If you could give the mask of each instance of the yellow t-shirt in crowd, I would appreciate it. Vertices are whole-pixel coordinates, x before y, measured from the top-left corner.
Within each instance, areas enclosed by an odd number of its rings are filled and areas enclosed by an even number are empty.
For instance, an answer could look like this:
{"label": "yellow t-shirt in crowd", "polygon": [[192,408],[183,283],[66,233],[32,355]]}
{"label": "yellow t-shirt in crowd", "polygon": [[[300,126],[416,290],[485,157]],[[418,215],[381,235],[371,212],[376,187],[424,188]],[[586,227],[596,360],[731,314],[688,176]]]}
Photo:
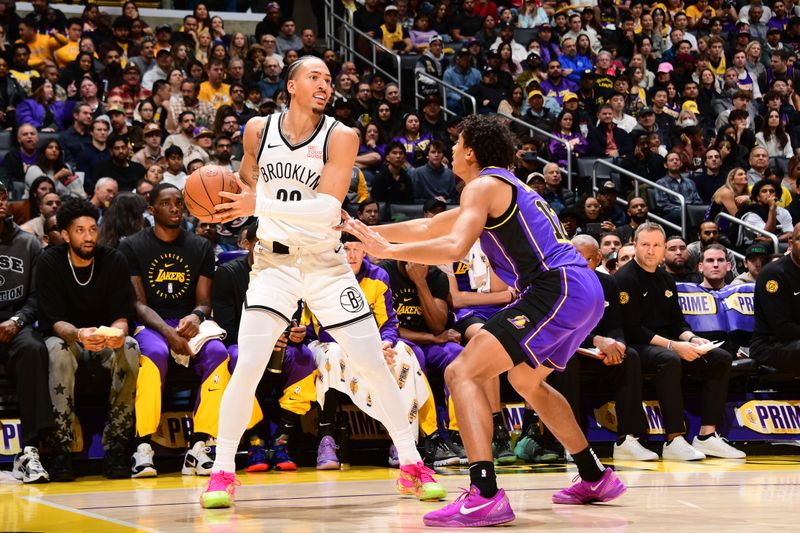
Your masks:
{"label": "yellow t-shirt in crowd", "polygon": [[[686,14],[689,19],[695,20],[699,20],[702,16],[703,12],[701,12],[699,8],[695,5],[689,6],[686,11]],[[710,9],[711,17],[715,17],[716,13],[715,9],[709,5],[707,5],[706,9]]]}
{"label": "yellow t-shirt in crowd", "polygon": [[76,59],[80,51],[79,42],[70,41],[65,45],[59,48],[53,53],[58,67],[63,68]]}
{"label": "yellow t-shirt in crowd", "polygon": [[223,105],[230,104],[232,101],[230,97],[230,85],[228,84],[222,83],[219,89],[214,89],[207,80],[206,82],[201,83],[198,98],[199,100],[211,103],[215,109],[219,109]]}
{"label": "yellow t-shirt in crowd", "polygon": [[[30,48],[31,52],[29,62],[29,66],[32,68],[40,69],[42,66],[45,60],[53,60],[53,51],[58,48],[61,43],[53,37],[36,33],[37,34],[36,38],[33,43],[25,43]],[[16,43],[24,43],[20,38]]]}

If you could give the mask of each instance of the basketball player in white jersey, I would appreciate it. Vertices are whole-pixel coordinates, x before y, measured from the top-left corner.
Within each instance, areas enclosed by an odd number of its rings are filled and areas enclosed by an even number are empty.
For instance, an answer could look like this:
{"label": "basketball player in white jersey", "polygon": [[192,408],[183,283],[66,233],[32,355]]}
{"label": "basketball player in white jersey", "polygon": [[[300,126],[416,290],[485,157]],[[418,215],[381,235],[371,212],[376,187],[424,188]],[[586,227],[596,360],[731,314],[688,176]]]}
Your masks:
{"label": "basketball player in white jersey", "polygon": [[403,411],[398,386],[384,361],[378,328],[339,242],[340,232],[332,228],[341,222],[341,206],[347,192],[358,147],[357,133],[323,113],[332,92],[331,75],[323,60],[306,55],[288,67],[286,87],[291,99],[288,112],[249,120],[244,133],[244,154],[239,174],[241,194],[220,193],[232,201],[216,206],[225,221],[256,214],[259,218],[258,239],[240,328],[238,364],[222,399],[216,458],[209,483],[200,499],[205,508],[230,507],[236,482],[234,456],[251,414],[248,407],[275,345],[301,297],[348,356],[346,363],[354,365],[367,382],[360,385],[373,389],[373,405],[398,449],[401,470],[397,485],[400,494],[412,494],[423,500],[444,499],[446,490],[436,482],[418,454],[408,420],[413,414]]}

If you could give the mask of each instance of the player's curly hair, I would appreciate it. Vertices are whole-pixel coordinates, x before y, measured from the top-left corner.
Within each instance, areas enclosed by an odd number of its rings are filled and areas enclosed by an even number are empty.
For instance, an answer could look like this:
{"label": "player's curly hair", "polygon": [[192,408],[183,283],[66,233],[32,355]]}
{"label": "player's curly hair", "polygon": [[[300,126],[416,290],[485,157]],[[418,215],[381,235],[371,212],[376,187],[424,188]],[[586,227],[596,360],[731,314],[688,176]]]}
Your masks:
{"label": "player's curly hair", "polygon": [[481,167],[493,166],[503,168],[508,168],[513,164],[515,153],[515,145],[512,133],[504,122],[499,117],[487,115],[468,115],[460,124],[460,130],[463,137],[464,146],[472,149],[478,162]]}
{"label": "player's curly hair", "polygon": [[74,220],[81,217],[87,216],[93,218],[96,222],[99,217],[99,212],[97,208],[86,199],[71,196],[64,199],[56,215],[56,219],[59,227],[64,230],[68,230]]}

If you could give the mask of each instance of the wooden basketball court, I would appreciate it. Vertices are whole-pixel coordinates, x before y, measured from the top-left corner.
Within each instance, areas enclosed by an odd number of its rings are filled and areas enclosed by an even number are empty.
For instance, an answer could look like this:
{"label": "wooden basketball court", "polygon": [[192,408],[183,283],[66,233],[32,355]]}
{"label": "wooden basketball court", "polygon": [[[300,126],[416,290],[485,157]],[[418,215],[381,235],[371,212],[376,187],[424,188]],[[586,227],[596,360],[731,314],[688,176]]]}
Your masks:
{"label": "wooden basketball court", "polygon": [[[421,516],[440,505],[397,496],[392,485],[398,470],[375,467],[356,467],[348,471],[319,472],[307,467],[293,473],[279,472],[240,475],[241,484],[233,510],[203,510],[198,503],[199,494],[207,479],[168,474],[152,479],[110,481],[100,477],[80,478],[78,482],[43,485],[0,484],[0,531],[103,532],[144,531],[225,533],[257,531],[304,533],[344,531],[425,531]],[[508,493],[517,518],[512,527],[520,531],[637,532],[641,531],[700,532],[800,531],[797,508],[800,501],[800,455],[753,456],[744,461],[716,459],[694,463],[652,462],[619,462],[615,467],[630,490],[612,504],[581,506],[551,505],[551,493],[568,485],[576,472],[574,465],[500,476],[499,481]],[[439,476],[453,500],[469,482],[465,474]]]}

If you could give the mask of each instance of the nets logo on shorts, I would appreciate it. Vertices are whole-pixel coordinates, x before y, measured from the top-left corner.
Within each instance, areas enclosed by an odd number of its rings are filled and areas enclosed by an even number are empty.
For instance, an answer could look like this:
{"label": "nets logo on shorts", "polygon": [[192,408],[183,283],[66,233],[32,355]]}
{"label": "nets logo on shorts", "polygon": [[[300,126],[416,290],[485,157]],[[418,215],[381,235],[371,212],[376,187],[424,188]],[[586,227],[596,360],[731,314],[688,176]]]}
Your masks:
{"label": "nets logo on shorts", "polygon": [[343,309],[351,313],[357,313],[364,309],[365,305],[361,292],[358,288],[352,287],[348,287],[340,294],[340,304]]}

